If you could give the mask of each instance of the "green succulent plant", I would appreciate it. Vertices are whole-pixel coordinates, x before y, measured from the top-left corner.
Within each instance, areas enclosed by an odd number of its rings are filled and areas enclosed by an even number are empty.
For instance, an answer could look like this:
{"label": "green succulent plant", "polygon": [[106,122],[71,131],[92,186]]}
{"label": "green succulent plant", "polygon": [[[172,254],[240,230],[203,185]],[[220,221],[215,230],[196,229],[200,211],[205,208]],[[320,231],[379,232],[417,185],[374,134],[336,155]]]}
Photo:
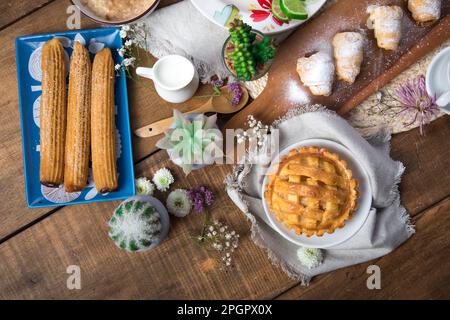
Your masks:
{"label": "green succulent plant", "polygon": [[207,164],[211,164],[217,155],[211,151],[221,149],[216,147],[222,147],[222,132],[218,130],[216,125],[217,115],[213,115],[209,117],[203,114],[191,115],[184,115],[177,110],[174,110],[174,122],[172,127],[167,130],[164,137],[158,141],[156,145],[158,148],[167,150],[170,157],[173,162],[182,168],[185,174],[189,174],[197,166]]}
{"label": "green succulent plant", "polygon": [[233,67],[238,78],[248,81],[256,74],[257,67],[264,64],[275,57],[276,50],[272,43],[271,38],[265,37],[260,41],[256,41],[256,33],[252,31],[252,27],[238,18],[231,23],[229,28],[230,38],[234,48],[229,54],[229,58],[233,61]]}

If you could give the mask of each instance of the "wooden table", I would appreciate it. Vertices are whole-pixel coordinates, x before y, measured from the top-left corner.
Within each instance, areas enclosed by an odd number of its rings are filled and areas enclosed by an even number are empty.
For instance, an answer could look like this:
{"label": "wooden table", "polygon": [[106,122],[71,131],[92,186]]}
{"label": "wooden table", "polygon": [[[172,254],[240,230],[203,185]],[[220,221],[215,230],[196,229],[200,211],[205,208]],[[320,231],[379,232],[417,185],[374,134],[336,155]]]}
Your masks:
{"label": "wooden table", "polygon": [[[211,298],[216,299],[291,299],[332,298],[351,299],[364,298],[375,299],[386,298],[429,299],[450,298],[450,238],[447,233],[450,228],[450,119],[444,116],[427,127],[427,137],[422,137],[414,130],[394,136],[392,140],[392,157],[403,162],[408,167],[401,184],[402,201],[413,218],[418,233],[392,253],[377,260],[342,269],[316,277],[308,288],[303,287],[297,282],[290,279],[279,269],[271,265],[264,250],[257,247],[250,239],[249,224],[225,194],[223,180],[231,168],[226,166],[214,166],[192,173],[188,180],[168,159],[166,153],[155,149],[155,139],[134,139],[134,150],[136,165],[136,176],[149,176],[162,166],[168,166],[176,175],[176,187],[189,188],[204,183],[214,190],[217,199],[212,210],[215,217],[224,219],[241,234],[241,243],[235,257],[235,266],[227,271],[209,268],[206,253],[188,238],[189,232],[200,227],[200,218],[194,213],[184,219],[173,219],[168,239],[153,251],[143,254],[129,254],[118,249],[108,237],[106,224],[118,202],[113,202],[45,209],[27,209],[25,200],[14,45],[14,38],[21,35],[66,30],[68,0],[9,0],[0,2],[0,77],[2,81],[0,101],[0,145],[0,298],[109,299]],[[153,92],[129,81],[131,125],[135,128],[170,115],[173,106],[160,100]],[[371,264],[380,265],[382,273],[382,290],[367,290],[367,268]],[[82,290],[68,290],[66,286],[68,265],[79,265],[81,269]],[[189,110],[203,101],[199,100],[177,106],[180,110]],[[82,18],[82,28],[96,27],[94,23]],[[172,4],[178,0],[162,0],[162,5]]]}

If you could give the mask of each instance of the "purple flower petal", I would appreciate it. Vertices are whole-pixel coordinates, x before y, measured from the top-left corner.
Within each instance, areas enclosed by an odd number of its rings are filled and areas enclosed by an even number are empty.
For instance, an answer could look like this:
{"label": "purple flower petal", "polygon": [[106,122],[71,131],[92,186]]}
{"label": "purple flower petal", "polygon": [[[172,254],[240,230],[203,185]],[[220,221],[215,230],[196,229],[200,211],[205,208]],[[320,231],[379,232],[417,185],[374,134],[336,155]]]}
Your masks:
{"label": "purple flower petal", "polygon": [[233,95],[232,101],[232,105],[234,106],[238,105],[241,99],[242,95],[242,92],[239,83],[235,82],[233,82],[228,85],[228,89]]}
{"label": "purple flower petal", "polygon": [[208,206],[212,205],[213,201],[213,193],[208,189],[204,186],[199,186],[194,189],[187,192],[188,196],[191,200],[192,201],[194,206],[194,210],[198,213],[202,213],[205,206],[205,203],[207,207]]}
{"label": "purple flower petal", "polygon": [[211,83],[214,87],[218,87],[218,88],[223,86],[224,85],[224,81],[222,79],[218,79],[216,80],[212,80]]}
{"label": "purple flower petal", "polygon": [[426,124],[430,123],[433,117],[439,109],[436,103],[436,96],[429,96],[426,90],[426,83],[424,75],[421,75],[416,78],[409,81],[399,87],[394,93],[394,98],[403,105],[403,109],[398,113],[401,114],[409,113],[414,114],[412,122],[406,125],[408,126],[418,121],[419,125],[420,134],[424,136],[425,132],[424,128]]}

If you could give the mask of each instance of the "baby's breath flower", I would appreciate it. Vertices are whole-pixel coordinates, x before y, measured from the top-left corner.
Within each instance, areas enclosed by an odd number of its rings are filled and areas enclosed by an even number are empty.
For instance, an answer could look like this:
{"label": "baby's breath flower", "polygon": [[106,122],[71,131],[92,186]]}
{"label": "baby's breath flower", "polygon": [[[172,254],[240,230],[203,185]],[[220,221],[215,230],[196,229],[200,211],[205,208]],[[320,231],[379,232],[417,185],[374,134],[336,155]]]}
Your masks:
{"label": "baby's breath flower", "polygon": [[221,262],[223,266],[231,266],[232,259],[232,255],[235,250],[238,246],[239,242],[239,235],[235,231],[227,232],[228,226],[222,222],[215,220],[214,221],[205,223],[203,233],[197,236],[192,236],[191,238],[197,241],[201,245],[206,246],[209,250],[206,251],[220,262]]}
{"label": "baby's breath flower", "polygon": [[237,143],[239,144],[243,144],[241,143],[245,142],[245,138],[243,134],[238,134],[237,137]]}
{"label": "baby's breath flower", "polygon": [[153,195],[155,188],[154,184],[148,179],[145,177],[141,177],[135,180],[136,189],[136,193],[139,195]]}
{"label": "baby's breath flower", "polygon": [[156,186],[158,190],[163,191],[163,192],[168,190],[170,186],[174,181],[174,179],[170,171],[166,168],[160,168],[155,174],[153,178],[153,181]]}
{"label": "baby's breath flower", "polygon": [[124,57],[126,50],[124,48],[120,48],[119,50],[118,48],[118,52],[119,56]]}
{"label": "baby's breath flower", "polygon": [[172,214],[178,217],[183,217],[187,215],[191,211],[192,207],[192,203],[190,199],[187,194],[187,191],[183,189],[176,189],[170,193],[167,199],[166,203],[168,211]]}
{"label": "baby's breath flower", "polygon": [[147,42],[148,30],[144,24],[134,24],[130,25],[123,25],[119,32],[123,42],[123,46],[117,50],[119,56],[124,58],[120,66],[116,66],[116,71],[125,71],[125,75],[130,78],[134,80],[135,75],[130,69],[141,64],[140,57],[137,51],[138,48],[142,48],[146,51],[148,51],[148,44]]}
{"label": "baby's breath flower", "polygon": [[300,263],[309,269],[312,269],[317,267],[322,264],[323,260],[323,255],[321,250],[320,249],[312,248],[299,247],[297,250],[297,256]]}
{"label": "baby's breath flower", "polygon": [[127,58],[123,60],[123,65],[127,67],[133,65],[134,61],[135,63],[135,58]]}
{"label": "baby's breath flower", "polygon": [[264,125],[261,121],[257,121],[253,115],[249,115],[247,118],[247,124],[249,128],[241,133],[237,134],[237,143],[240,144],[244,143],[247,139],[250,143],[255,141],[258,147],[262,147],[266,141],[269,133],[269,125]]}

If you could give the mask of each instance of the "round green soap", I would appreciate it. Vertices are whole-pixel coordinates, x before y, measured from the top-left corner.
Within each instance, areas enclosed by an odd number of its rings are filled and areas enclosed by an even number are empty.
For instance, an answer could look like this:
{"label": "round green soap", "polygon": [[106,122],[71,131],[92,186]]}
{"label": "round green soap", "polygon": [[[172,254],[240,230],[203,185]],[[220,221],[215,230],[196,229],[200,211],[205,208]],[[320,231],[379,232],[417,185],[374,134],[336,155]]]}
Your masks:
{"label": "round green soap", "polygon": [[150,249],[159,243],[165,235],[164,221],[162,221],[160,212],[148,201],[143,197],[133,197],[123,202],[115,209],[114,213],[109,222],[109,235],[119,248],[124,249],[130,252],[137,252]]}

